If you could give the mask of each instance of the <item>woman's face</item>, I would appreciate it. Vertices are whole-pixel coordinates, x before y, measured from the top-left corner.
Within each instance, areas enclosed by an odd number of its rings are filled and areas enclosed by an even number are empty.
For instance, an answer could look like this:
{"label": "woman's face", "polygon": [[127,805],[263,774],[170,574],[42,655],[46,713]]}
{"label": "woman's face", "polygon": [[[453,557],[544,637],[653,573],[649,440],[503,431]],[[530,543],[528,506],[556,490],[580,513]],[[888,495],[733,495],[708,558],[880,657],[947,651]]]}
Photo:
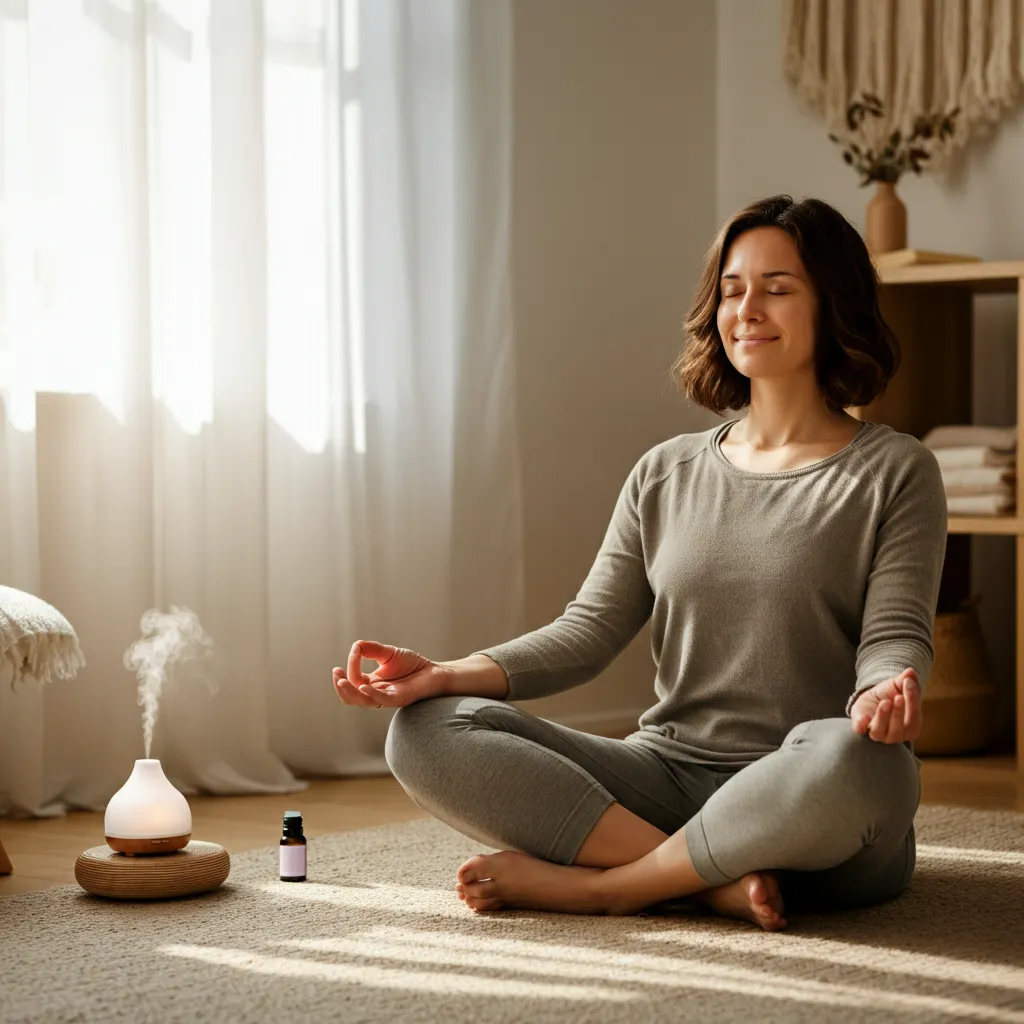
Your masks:
{"label": "woman's face", "polygon": [[794,242],[786,232],[776,227],[760,227],[749,230],[734,239],[723,263],[717,326],[729,360],[739,372],[750,378],[775,378],[813,371],[818,299]]}

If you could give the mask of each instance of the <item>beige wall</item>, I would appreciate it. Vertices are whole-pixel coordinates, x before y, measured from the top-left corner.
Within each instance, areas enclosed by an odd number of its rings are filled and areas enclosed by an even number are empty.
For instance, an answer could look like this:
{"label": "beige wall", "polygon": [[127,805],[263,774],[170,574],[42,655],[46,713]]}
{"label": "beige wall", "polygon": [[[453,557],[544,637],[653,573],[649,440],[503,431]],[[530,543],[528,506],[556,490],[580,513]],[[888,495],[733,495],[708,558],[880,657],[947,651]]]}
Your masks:
{"label": "beige wall", "polygon": [[[680,322],[691,297],[702,253],[721,219],[752,198],[779,192],[818,196],[834,204],[860,229],[868,196],[813,116],[803,111],[780,72],[782,0],[515,0],[514,260],[520,428],[526,479],[526,571],[529,629],[552,621],[575,595],[600,544],[618,489],[640,453],[667,436],[708,427],[718,418],[688,406],[667,382],[667,370],[681,342]],[[899,187],[909,209],[911,245],[973,253],[989,259],[1024,258],[1024,113],[1020,110],[988,138],[973,143],[943,175],[907,176]],[[646,629],[601,677],[588,685],[527,705],[532,712],[586,728],[631,727],[652,699],[653,666]],[[1012,302],[994,296],[978,302],[975,333],[975,421],[999,424],[1014,423],[1014,311]],[[982,620],[1007,702],[1013,677],[1012,540],[986,537],[975,541],[974,587],[984,593]]]}
{"label": "beige wall", "polygon": [[[751,199],[779,192],[816,196],[837,206],[860,230],[870,189],[858,187],[859,176],[842,162],[839,147],[829,141],[821,121],[804,110],[781,74],[781,34],[782,0],[717,0],[717,212],[720,219]],[[972,253],[991,259],[1021,258],[1024,253],[1024,107],[1018,106],[1016,116],[1002,123],[991,137],[971,144],[945,175],[906,175],[898,187],[908,207],[909,244],[916,247]]]}
{"label": "beige wall", "polygon": [[[680,324],[694,289],[700,259],[715,229],[714,122],[714,6],[711,0],[516,0],[514,99],[514,307],[518,345],[519,420],[525,477],[528,629],[551,622],[575,596],[601,543],[617,494],[634,463],[650,446],[681,432],[703,429],[718,418],[689,407],[668,381],[668,369],[681,344]],[[647,628],[600,678],[582,687],[525,705],[531,712],[595,730],[622,722],[628,729],[653,701],[654,670]]]}
{"label": "beige wall", "polygon": [[[869,190],[858,187],[858,176],[841,161],[839,148],[830,142],[820,121],[803,110],[781,73],[781,0],[717,0],[717,212],[720,220],[751,199],[779,192],[820,197],[836,206],[861,230]],[[1024,259],[1024,109],[1019,104],[1016,114],[962,152],[945,174],[907,175],[898,186],[908,208],[909,244],[916,247],[976,254],[987,259]],[[1002,425],[1015,423],[1015,300],[991,296],[976,302],[974,361],[974,421]],[[1002,689],[1005,721],[1009,724],[1009,700],[1013,677],[1012,539],[976,537],[973,542],[973,588],[985,595],[979,610]]]}

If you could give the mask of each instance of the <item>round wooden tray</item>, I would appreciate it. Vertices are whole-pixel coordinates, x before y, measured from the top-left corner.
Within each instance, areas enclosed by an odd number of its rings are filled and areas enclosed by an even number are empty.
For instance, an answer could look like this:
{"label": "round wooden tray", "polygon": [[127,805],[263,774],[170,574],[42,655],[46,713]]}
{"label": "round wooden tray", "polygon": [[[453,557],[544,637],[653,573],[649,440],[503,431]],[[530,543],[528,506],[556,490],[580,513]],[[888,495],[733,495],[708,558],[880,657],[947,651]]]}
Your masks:
{"label": "round wooden tray", "polygon": [[134,900],[160,899],[192,895],[209,891],[221,885],[230,873],[230,859],[226,850],[218,844],[192,840],[182,849],[171,853],[140,856],[128,856],[114,851],[105,845],[93,847],[80,854],[75,863],[75,877],[81,887],[91,894],[117,899]]}

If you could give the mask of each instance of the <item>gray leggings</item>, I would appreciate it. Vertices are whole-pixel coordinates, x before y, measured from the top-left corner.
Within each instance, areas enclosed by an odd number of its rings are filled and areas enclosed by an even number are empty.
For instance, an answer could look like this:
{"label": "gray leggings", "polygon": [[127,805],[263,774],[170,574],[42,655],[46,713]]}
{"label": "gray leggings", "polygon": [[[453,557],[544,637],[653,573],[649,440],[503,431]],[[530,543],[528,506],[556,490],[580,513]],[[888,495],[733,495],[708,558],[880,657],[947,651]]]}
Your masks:
{"label": "gray leggings", "polygon": [[790,731],[779,749],[742,768],[716,768],[673,759],[636,742],[593,735],[539,718],[506,701],[467,696],[439,696],[398,709],[390,725],[384,750],[389,767],[415,804],[467,836],[492,847],[518,850],[554,863],[572,864],[584,840],[610,803],[617,802],[669,835],[683,828],[694,868],[711,887],[756,870],[777,870],[788,910],[864,907],[896,897],[908,884],[915,868],[914,816],[920,800],[919,762],[905,744],[883,744],[854,733],[846,717],[805,721]]}

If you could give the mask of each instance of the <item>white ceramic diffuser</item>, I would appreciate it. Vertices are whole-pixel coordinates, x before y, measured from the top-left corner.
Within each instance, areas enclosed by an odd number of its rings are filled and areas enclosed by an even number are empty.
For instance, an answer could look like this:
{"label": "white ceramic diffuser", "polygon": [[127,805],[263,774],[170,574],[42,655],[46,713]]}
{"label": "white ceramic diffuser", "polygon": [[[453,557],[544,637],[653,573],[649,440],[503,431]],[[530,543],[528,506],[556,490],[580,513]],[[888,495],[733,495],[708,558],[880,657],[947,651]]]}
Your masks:
{"label": "white ceramic diffuser", "polygon": [[191,812],[185,797],[166,778],[159,759],[136,759],[133,771],[126,782],[111,798],[105,812],[105,835],[107,844],[115,851],[129,855],[166,853],[182,849],[190,842],[192,827]]}

